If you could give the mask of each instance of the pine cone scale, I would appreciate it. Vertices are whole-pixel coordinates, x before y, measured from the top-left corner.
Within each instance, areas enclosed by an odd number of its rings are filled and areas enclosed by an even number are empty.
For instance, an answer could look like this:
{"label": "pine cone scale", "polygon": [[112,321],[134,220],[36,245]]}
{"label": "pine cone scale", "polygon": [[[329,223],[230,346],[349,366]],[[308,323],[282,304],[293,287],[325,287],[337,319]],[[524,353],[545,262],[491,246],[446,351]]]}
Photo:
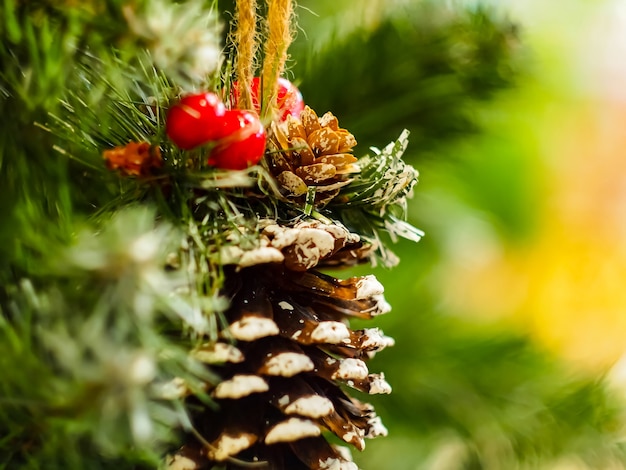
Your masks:
{"label": "pine cone scale", "polygon": [[315,185],[326,181],[334,177],[337,173],[337,169],[335,165],[327,163],[311,163],[311,164],[297,168],[296,171],[296,175],[300,177],[307,185]]}
{"label": "pine cone scale", "polygon": [[357,466],[352,461],[345,458],[323,438],[312,438],[310,439],[305,439],[291,443],[292,450],[307,467],[312,470],[358,470]]}

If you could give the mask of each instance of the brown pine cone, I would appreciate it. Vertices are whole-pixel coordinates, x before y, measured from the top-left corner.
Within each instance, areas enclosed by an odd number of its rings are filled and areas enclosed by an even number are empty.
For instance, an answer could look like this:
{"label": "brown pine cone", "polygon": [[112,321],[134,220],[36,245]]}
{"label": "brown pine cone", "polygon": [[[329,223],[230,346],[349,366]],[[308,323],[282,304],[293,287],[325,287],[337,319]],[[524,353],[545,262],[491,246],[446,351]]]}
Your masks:
{"label": "brown pine cone", "polygon": [[353,135],[346,130],[339,127],[337,118],[329,111],[320,118],[310,107],[306,106],[299,119],[292,116],[283,124],[272,124],[268,146],[267,161],[271,172],[278,182],[282,195],[286,198],[300,204],[304,203],[310,188],[315,188],[314,204],[319,207],[326,204],[336,196],[342,187],[350,183],[350,174],[358,172],[358,168],[354,163],[358,160],[351,153],[353,148],[357,143]]}
{"label": "brown pine cone", "polygon": [[217,403],[217,408],[204,407],[193,417],[194,425],[205,441],[201,443],[192,438],[186,447],[170,459],[169,470],[212,468],[221,464],[220,468],[233,469],[246,468],[241,462],[267,462],[266,468],[276,470],[318,469],[357,470],[351,458],[328,443],[322,433],[326,431],[362,451],[366,439],[387,434],[372,406],[348,395],[343,388],[350,388],[369,394],[385,394],[392,392],[382,373],[369,373],[366,361],[375,353],[394,343],[376,327],[353,331],[348,325],[350,318],[372,318],[390,310],[382,295],[382,286],[372,275],[341,280],[311,270],[297,273],[275,264],[265,264],[227,273],[228,285],[224,293],[232,298],[231,306],[224,316],[228,324],[218,342],[200,347],[194,354],[195,358],[208,363],[223,379],[216,387],[206,389]]}
{"label": "brown pine cone", "polygon": [[229,253],[233,260],[225,266],[225,285],[221,294],[230,299],[230,306],[223,316],[224,323],[218,340],[198,346],[191,354],[195,359],[208,364],[222,379],[217,385],[207,384],[205,391],[216,403],[216,408],[203,405],[184,384],[175,381],[169,385],[167,396],[187,397],[195,429],[202,438],[190,435],[185,446],[168,459],[168,470],[194,470],[220,468],[231,470],[246,468],[246,463],[266,462],[265,468],[276,470],[358,470],[348,453],[330,444],[323,435],[330,433],[359,450],[365,448],[365,440],[386,434],[386,430],[372,406],[350,396],[345,390],[352,389],[368,394],[386,394],[392,391],[383,374],[369,372],[367,361],[379,351],[394,343],[377,328],[351,329],[349,324],[352,319],[371,319],[388,312],[390,308],[383,295],[383,286],[371,275],[340,280],[313,270],[335,260],[357,259],[369,249],[361,243],[359,237],[340,226],[309,220],[286,227],[269,220],[262,231],[263,246],[241,253]]}

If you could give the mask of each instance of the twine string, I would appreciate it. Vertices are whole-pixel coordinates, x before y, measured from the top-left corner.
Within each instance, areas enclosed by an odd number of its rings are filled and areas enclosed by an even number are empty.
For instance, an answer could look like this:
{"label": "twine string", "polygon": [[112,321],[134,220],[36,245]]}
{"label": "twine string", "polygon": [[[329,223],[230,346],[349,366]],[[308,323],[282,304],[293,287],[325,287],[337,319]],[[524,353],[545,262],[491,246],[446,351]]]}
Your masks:
{"label": "twine string", "polygon": [[236,0],[236,28],[234,40],[237,54],[236,67],[238,101],[238,107],[242,109],[253,109],[251,87],[254,70],[255,55],[258,47],[256,24],[256,0]]}
{"label": "twine string", "polygon": [[[260,85],[261,117],[273,119],[277,104],[278,80],[284,71],[288,56],[287,51],[293,39],[292,19],[294,14],[293,0],[267,0],[267,16],[266,20],[267,34],[265,41]],[[257,28],[257,5],[256,0],[236,0],[236,29],[234,33],[234,40],[237,56],[235,70],[237,82],[238,108],[243,109],[253,109],[253,103],[251,86],[255,70],[255,56],[259,47]]]}
{"label": "twine string", "polygon": [[268,36],[265,43],[263,69],[262,70],[262,80],[263,90],[262,94],[263,104],[263,117],[271,116],[276,107],[278,84],[278,79],[283,73],[288,56],[287,51],[293,39],[293,31],[291,27],[291,23],[293,15],[293,4],[292,0],[267,0],[268,6],[267,24],[268,32]]}

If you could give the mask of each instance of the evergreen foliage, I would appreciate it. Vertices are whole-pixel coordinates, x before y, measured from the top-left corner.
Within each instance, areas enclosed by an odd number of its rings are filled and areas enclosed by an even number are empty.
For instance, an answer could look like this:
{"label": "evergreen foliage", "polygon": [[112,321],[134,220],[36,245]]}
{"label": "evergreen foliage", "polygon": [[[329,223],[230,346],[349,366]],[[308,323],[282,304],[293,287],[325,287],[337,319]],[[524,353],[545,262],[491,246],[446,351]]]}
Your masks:
{"label": "evergreen foliage", "polygon": [[369,16],[356,14],[350,7],[336,8],[325,2],[302,3],[324,17],[322,21],[307,11],[299,12],[303,29],[292,49],[295,60],[292,73],[302,80],[301,89],[312,105],[320,109],[335,109],[341,120],[368,146],[391,140],[405,128],[411,131],[410,154],[428,154],[450,141],[478,131],[472,110],[482,101],[489,100],[498,91],[513,86],[523,73],[524,52],[521,46],[519,26],[500,14],[480,5],[463,9],[443,5],[435,1],[409,2],[385,2],[379,17],[373,14],[370,28],[358,23]]}

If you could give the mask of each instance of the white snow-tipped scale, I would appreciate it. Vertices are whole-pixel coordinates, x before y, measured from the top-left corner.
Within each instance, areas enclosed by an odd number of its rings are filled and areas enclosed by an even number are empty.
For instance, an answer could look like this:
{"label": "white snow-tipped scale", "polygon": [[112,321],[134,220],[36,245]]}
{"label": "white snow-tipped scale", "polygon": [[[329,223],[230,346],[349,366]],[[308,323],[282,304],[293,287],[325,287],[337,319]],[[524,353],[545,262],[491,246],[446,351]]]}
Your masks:
{"label": "white snow-tipped scale", "polygon": [[370,312],[371,316],[373,317],[385,314],[391,312],[391,306],[386,300],[382,294],[378,295],[372,295],[370,299],[376,302],[375,307]]}
{"label": "white snow-tipped scale", "polygon": [[318,461],[318,470],[359,470],[357,465],[353,462],[349,461],[345,461],[335,458],[326,458],[328,459]]}
{"label": "white snow-tipped scale", "polygon": [[268,359],[264,364],[261,370],[261,373],[273,376],[291,377],[299,373],[313,370],[314,364],[308,356],[302,353],[294,352],[282,352]]}
{"label": "white snow-tipped scale", "polygon": [[379,416],[373,416],[368,422],[368,428],[365,437],[369,439],[378,437],[379,436],[388,436],[388,430],[383,424]]}
{"label": "white snow-tipped scale", "polygon": [[217,342],[212,344],[210,343],[204,344],[192,352],[192,357],[202,362],[210,364],[229,363],[239,363],[244,361],[244,355],[238,348],[230,344],[222,342]]}
{"label": "white snow-tipped scale", "polygon": [[370,387],[368,393],[371,394],[389,394],[392,392],[392,388],[390,384],[385,380],[384,373],[381,372],[380,374],[372,374],[368,377],[370,380]]}
{"label": "white snow-tipped scale", "polygon": [[384,288],[382,284],[378,281],[374,275],[368,275],[360,278],[356,281],[356,288],[355,299],[359,300],[366,299],[371,297],[380,295],[384,293]]}
{"label": "white snow-tipped scale", "polygon": [[270,428],[265,437],[265,444],[272,444],[282,442],[289,442],[299,440],[308,437],[315,437],[321,435],[321,430],[313,421],[294,417],[279,423]]}
{"label": "white snow-tipped scale", "polygon": [[269,390],[269,385],[263,378],[255,375],[241,374],[237,374],[230,379],[220,382],[212,393],[215,398],[226,399],[236,399],[256,393],[263,392]]}
{"label": "white snow-tipped scale", "polygon": [[273,319],[255,316],[246,316],[234,322],[228,327],[231,334],[235,339],[243,341],[253,341],[264,337],[277,335],[279,333],[279,329]]}
{"label": "white snow-tipped scale", "polygon": [[241,433],[236,435],[222,434],[214,441],[208,451],[208,456],[213,460],[218,461],[222,461],[246,449],[255,443],[258,439],[257,435],[250,433]]}
{"label": "white snow-tipped scale", "polygon": [[317,395],[310,395],[312,396],[302,397],[297,399],[285,407],[283,411],[289,415],[294,414],[311,418],[319,418],[325,416],[327,416],[335,411],[332,401],[325,397]]}
{"label": "white snow-tipped scale", "polygon": [[363,379],[367,378],[369,372],[367,366],[364,361],[354,358],[347,358],[340,361],[337,370],[332,375],[332,379],[346,380],[351,379]]}
{"label": "white snow-tipped scale", "polygon": [[339,344],[350,340],[350,331],[344,323],[335,321],[321,321],[318,325],[312,332],[310,337],[312,341],[316,343]]}

